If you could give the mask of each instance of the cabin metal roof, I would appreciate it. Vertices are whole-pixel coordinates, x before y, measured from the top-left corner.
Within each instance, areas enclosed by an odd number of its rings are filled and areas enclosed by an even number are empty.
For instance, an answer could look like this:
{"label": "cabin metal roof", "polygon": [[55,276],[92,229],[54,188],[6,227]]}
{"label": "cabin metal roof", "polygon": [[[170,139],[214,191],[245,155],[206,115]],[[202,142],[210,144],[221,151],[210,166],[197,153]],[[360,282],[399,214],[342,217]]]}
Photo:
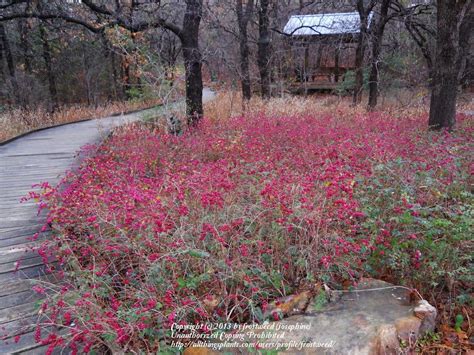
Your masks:
{"label": "cabin metal roof", "polygon": [[[358,12],[346,12],[344,13],[331,13],[302,15],[292,15],[285,26],[283,32],[288,35],[297,36],[329,35],[356,34],[360,32],[360,18]],[[372,12],[369,16],[369,25],[372,17]]]}

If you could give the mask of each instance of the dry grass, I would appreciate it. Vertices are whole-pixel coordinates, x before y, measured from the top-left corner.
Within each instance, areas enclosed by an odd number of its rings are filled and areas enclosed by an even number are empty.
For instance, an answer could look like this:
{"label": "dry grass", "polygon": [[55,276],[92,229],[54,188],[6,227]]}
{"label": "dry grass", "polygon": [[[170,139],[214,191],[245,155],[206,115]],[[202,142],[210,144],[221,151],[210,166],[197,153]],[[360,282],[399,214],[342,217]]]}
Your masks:
{"label": "dry grass", "polygon": [[[205,115],[212,120],[219,120],[244,114],[258,114],[263,113],[268,116],[296,116],[308,114],[314,114],[337,113],[340,118],[366,113],[364,105],[352,106],[351,97],[339,97],[334,95],[294,96],[286,96],[264,100],[256,96],[244,106],[240,92],[234,91],[223,91],[217,95],[215,99],[205,104]],[[153,99],[144,101],[128,102],[116,102],[101,106],[95,107],[76,105],[64,107],[54,113],[49,113],[44,107],[34,110],[14,109],[0,114],[0,142],[32,130],[64,123],[74,122],[89,118],[102,118],[119,113],[146,108],[160,103],[160,99]],[[426,91],[420,90],[416,92],[408,91],[399,91],[389,96],[381,97],[379,109],[383,112],[395,117],[428,113],[428,96]],[[463,111],[474,111],[472,94],[465,94],[459,98],[458,110]]]}
{"label": "dry grass", "polygon": [[161,103],[160,99],[150,99],[152,100],[138,101],[116,102],[97,107],[93,107],[82,105],[65,106],[53,113],[49,113],[44,107],[35,110],[15,109],[0,114],[0,142],[4,141],[32,130],[56,125],[66,123],[74,122],[90,118],[101,118],[124,112],[147,108]]}
{"label": "dry grass", "polygon": [[[219,120],[244,114],[264,114],[269,117],[278,116],[294,116],[320,114],[336,114],[341,118],[367,113],[364,104],[353,107],[351,97],[341,97],[333,95],[293,96],[286,96],[263,100],[255,95],[250,102],[244,106],[240,92],[234,91],[227,91],[218,94],[215,99],[205,105],[205,115],[212,120]],[[422,89],[417,92],[407,91],[401,91],[394,93],[390,96],[381,97],[378,110],[393,117],[427,114],[429,109],[429,97],[427,92]],[[474,106],[471,94],[463,94],[458,101],[458,111],[474,111]],[[367,101],[364,97],[363,104]]]}

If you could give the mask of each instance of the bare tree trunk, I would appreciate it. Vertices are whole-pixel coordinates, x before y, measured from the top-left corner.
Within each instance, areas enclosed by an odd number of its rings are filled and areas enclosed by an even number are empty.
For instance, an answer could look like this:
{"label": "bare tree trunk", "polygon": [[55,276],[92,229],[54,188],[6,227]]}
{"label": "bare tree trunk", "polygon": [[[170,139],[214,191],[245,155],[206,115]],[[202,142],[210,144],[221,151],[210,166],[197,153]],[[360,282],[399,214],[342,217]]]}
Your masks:
{"label": "bare tree trunk", "polygon": [[5,57],[7,62],[7,66],[13,91],[13,102],[18,103],[20,100],[18,83],[16,77],[16,73],[14,61],[9,42],[6,33],[4,25],[0,22],[0,40],[3,46],[3,50],[5,53]]}
{"label": "bare tree trunk", "polygon": [[58,105],[58,98],[56,82],[52,67],[52,61],[51,50],[47,36],[47,32],[45,27],[41,22],[39,28],[40,36],[43,48],[43,57],[45,64],[48,82],[50,97],[52,104],[49,111],[53,112],[57,109]]}
{"label": "bare tree trunk", "polygon": [[376,106],[379,93],[379,79],[380,65],[379,67],[381,49],[382,45],[385,26],[388,20],[388,12],[391,0],[382,0],[380,12],[377,23],[374,26],[374,30],[371,37],[372,41],[371,69],[369,79],[369,90],[368,109],[373,110]]}
{"label": "bare tree trunk", "polygon": [[124,60],[125,58],[124,54],[121,50],[117,58],[119,59],[118,64],[120,81],[121,95],[124,99],[128,99],[128,95],[127,91],[128,87],[128,81],[126,65],[127,65]]}
{"label": "bare tree trunk", "polygon": [[472,4],[470,9],[469,7],[461,26],[460,27],[459,41],[461,50],[460,57],[460,65],[459,80],[460,84],[464,86],[469,84],[470,78],[472,78],[472,55],[470,55],[471,47],[471,43],[470,39],[474,28],[474,11],[472,11]]}
{"label": "bare tree trunk", "polygon": [[3,45],[3,41],[1,37],[0,40],[0,82],[2,82],[6,79],[4,79],[3,64],[3,59],[4,53],[3,55],[4,50]]}
{"label": "bare tree trunk", "polygon": [[94,100],[93,99],[91,78],[89,72],[88,74],[89,65],[87,56],[83,54],[82,59],[83,71],[85,74],[84,82],[86,91],[87,105],[90,106]]}
{"label": "bare tree trunk", "polygon": [[125,62],[123,59],[122,61],[123,85],[125,97],[128,99],[132,99],[131,90],[133,86],[131,75],[130,64],[128,60],[127,56],[124,52],[124,56]]}
{"label": "bare tree trunk", "polygon": [[360,103],[362,98],[363,84],[363,80],[364,58],[366,49],[367,35],[369,23],[369,15],[375,5],[376,0],[371,0],[370,4],[366,8],[364,5],[364,0],[357,0],[357,10],[359,14],[360,22],[360,29],[356,51],[355,62],[355,82],[353,96],[353,104],[356,105]]}
{"label": "bare tree trunk", "polygon": [[372,58],[371,69],[369,77],[369,93],[368,106],[368,110],[372,110],[376,107],[378,98],[378,92],[379,70],[380,70],[379,65],[379,60],[381,49],[381,38],[373,38],[372,49]]}
{"label": "bare tree trunk", "polygon": [[[131,37],[133,46],[131,54],[132,56],[132,61],[133,65],[131,69],[131,72],[135,80],[137,89],[138,89],[138,92],[142,93],[142,82],[139,73],[137,61],[139,53],[137,43],[136,33],[135,31],[131,31]],[[130,16],[130,20],[133,24],[134,18],[135,7],[139,5],[138,4],[137,0],[132,0],[131,5]]]}
{"label": "bare tree trunk", "polygon": [[111,63],[112,73],[114,84],[114,99],[121,98],[125,96],[123,92],[123,84],[122,86],[120,79],[119,81],[120,75],[120,74],[117,69],[117,55],[114,50],[111,50],[110,55],[111,53]]}
{"label": "bare tree trunk", "polygon": [[[130,69],[130,62],[125,49],[122,48],[121,47],[117,57],[116,53],[112,51],[112,63],[114,75],[118,83],[116,87],[117,91],[119,92],[121,97],[127,100],[131,99],[131,93],[132,83]],[[123,2],[119,0],[115,0],[115,11],[117,14],[121,14],[125,13],[127,8],[131,11],[133,7],[134,3]],[[133,19],[131,14],[129,14],[129,20],[133,25]]]}
{"label": "bare tree trunk", "polygon": [[258,51],[258,64],[260,75],[261,94],[263,98],[269,98],[271,94],[271,90],[270,85],[271,85],[270,66],[270,52],[271,42],[269,26],[269,4],[270,0],[260,0],[259,15],[259,28]]}
{"label": "bare tree trunk", "polygon": [[103,44],[104,57],[107,63],[107,69],[109,80],[108,96],[108,100],[117,99],[117,72],[115,66],[116,65],[115,56],[111,48],[111,44],[104,33],[101,34],[102,46]]}
{"label": "bare tree trunk", "polygon": [[186,94],[186,110],[188,125],[195,126],[203,116],[202,92],[203,94],[202,69],[202,55],[199,48],[199,28],[202,15],[202,0],[186,0],[186,10],[183,21],[183,28],[181,38],[185,68]]}
{"label": "bare tree trunk", "polygon": [[246,6],[244,13],[243,7],[242,0],[237,0],[236,8],[237,12],[239,31],[240,57],[241,80],[243,100],[250,100],[252,95],[251,90],[251,84],[249,66],[249,54],[248,33],[247,29],[250,18],[254,5],[252,0],[248,0]]}
{"label": "bare tree trunk", "polygon": [[436,53],[434,68],[434,75],[431,96],[429,121],[429,125],[431,129],[453,128],[455,124],[455,120],[457,93],[459,74],[461,66],[461,56],[462,52],[460,42],[460,27],[464,31],[472,29],[472,25],[466,26],[462,25],[464,20],[469,20],[472,3],[468,0],[461,1],[451,0],[437,0],[437,30]]}
{"label": "bare tree trunk", "polygon": [[353,96],[353,104],[356,105],[360,103],[362,99],[363,81],[363,69],[365,50],[366,45],[365,43],[364,34],[360,33],[359,35],[355,58],[355,80]]}
{"label": "bare tree trunk", "polygon": [[412,38],[419,48],[426,62],[427,68],[428,70],[429,84],[431,87],[432,81],[433,76],[434,78],[434,65],[433,54],[430,48],[429,41],[427,37],[427,34],[423,34],[419,27],[413,20],[411,16],[407,16],[405,19],[405,27],[409,33]]}
{"label": "bare tree trunk", "polygon": [[18,22],[18,28],[20,35],[20,46],[23,53],[23,58],[25,66],[25,71],[27,74],[31,74],[32,70],[32,63],[31,65],[32,56],[30,47],[28,39],[28,32],[30,29],[27,22],[24,20],[20,19]]}

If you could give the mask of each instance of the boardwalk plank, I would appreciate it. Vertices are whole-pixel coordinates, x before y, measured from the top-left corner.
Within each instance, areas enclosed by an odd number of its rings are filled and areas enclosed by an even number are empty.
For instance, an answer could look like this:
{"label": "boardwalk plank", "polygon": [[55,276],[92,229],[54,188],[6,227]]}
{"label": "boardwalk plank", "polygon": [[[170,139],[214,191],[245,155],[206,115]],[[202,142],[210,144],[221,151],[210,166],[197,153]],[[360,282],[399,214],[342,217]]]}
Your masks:
{"label": "boardwalk plank", "polygon": [[[39,256],[34,256],[36,257],[24,258],[18,258],[17,260],[4,263],[0,264],[0,274],[14,272],[18,269],[19,270],[23,270],[31,267],[38,266],[43,264],[43,259]],[[1,303],[0,307],[2,307]]]}
{"label": "boardwalk plank", "polygon": [[2,324],[0,332],[0,339],[7,339],[19,334],[24,334],[32,331],[35,327],[40,317],[36,315],[34,316],[29,316],[10,322]]}
{"label": "boardwalk plank", "polygon": [[42,225],[36,225],[32,227],[20,227],[12,230],[0,231],[0,240],[15,238],[23,236],[33,236],[33,235],[41,230]]}
{"label": "boardwalk plank", "polygon": [[0,311],[3,309],[10,308],[37,301],[45,297],[31,290],[26,290],[21,292],[15,293],[1,298]]}
{"label": "boardwalk plank", "polygon": [[0,274],[0,283],[3,283],[16,280],[23,279],[29,279],[38,277],[49,274],[48,269],[46,265],[41,265],[37,266],[33,266],[25,268],[16,272],[12,272],[8,273]]}
{"label": "boardwalk plank", "polygon": [[0,255],[0,265],[6,264],[20,260],[25,260],[36,257],[38,256],[37,251],[32,249],[26,249],[28,250],[23,250],[2,255]]}
{"label": "boardwalk plank", "polygon": [[0,305],[1,303],[1,299],[11,294],[22,292],[29,290],[31,290],[34,285],[38,284],[47,285],[53,283],[58,283],[59,281],[58,275],[54,273],[47,275],[45,275],[36,279],[30,279],[16,280],[4,283],[0,289]]}
{"label": "boardwalk plank", "polygon": [[0,325],[27,317],[32,316],[37,312],[37,301],[31,302],[8,308],[2,309],[0,311]]}

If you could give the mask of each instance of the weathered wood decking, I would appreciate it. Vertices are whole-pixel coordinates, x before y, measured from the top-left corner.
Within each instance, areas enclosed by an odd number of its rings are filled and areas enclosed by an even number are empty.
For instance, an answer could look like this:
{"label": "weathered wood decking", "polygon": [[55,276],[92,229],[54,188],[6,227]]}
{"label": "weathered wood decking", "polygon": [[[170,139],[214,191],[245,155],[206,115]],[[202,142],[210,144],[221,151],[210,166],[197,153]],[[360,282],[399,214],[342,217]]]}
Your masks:
{"label": "weathered wood decking", "polygon": [[[14,337],[0,342],[0,354],[13,353],[44,353],[45,348],[34,342],[34,327],[37,317],[36,304],[40,296],[30,289],[37,278],[45,282],[55,282],[54,275],[47,275],[41,259],[32,248],[41,241],[33,242],[29,239],[43,226],[45,214],[37,215],[37,206],[32,202],[20,203],[20,199],[32,190],[32,184],[47,181],[51,184],[57,183],[63,173],[77,164],[76,153],[83,145],[97,142],[114,126],[125,122],[140,119],[142,112],[126,115],[77,123],[32,133],[0,147],[0,337],[4,334],[23,334],[16,343]],[[47,237],[47,232],[39,239]]]}
{"label": "weathered wood decking", "polygon": [[[137,120],[149,114],[157,113],[153,108],[137,113],[76,123],[44,130],[27,135],[0,147],[0,354],[20,353],[25,354],[44,354],[47,348],[36,343],[34,337],[34,326],[38,317],[36,304],[40,296],[34,293],[31,289],[36,280],[47,282],[55,282],[54,275],[46,274],[44,264],[33,248],[41,241],[33,242],[29,240],[44,224],[45,212],[37,216],[37,207],[34,202],[20,203],[20,199],[32,190],[31,185],[47,180],[52,185],[57,183],[65,171],[72,168],[79,163],[76,154],[83,145],[99,142],[114,126]],[[16,342],[13,336],[4,341],[1,337],[5,334],[23,334]],[[203,102],[213,98],[213,92],[205,88]],[[42,234],[42,238],[47,237],[47,232]]]}

